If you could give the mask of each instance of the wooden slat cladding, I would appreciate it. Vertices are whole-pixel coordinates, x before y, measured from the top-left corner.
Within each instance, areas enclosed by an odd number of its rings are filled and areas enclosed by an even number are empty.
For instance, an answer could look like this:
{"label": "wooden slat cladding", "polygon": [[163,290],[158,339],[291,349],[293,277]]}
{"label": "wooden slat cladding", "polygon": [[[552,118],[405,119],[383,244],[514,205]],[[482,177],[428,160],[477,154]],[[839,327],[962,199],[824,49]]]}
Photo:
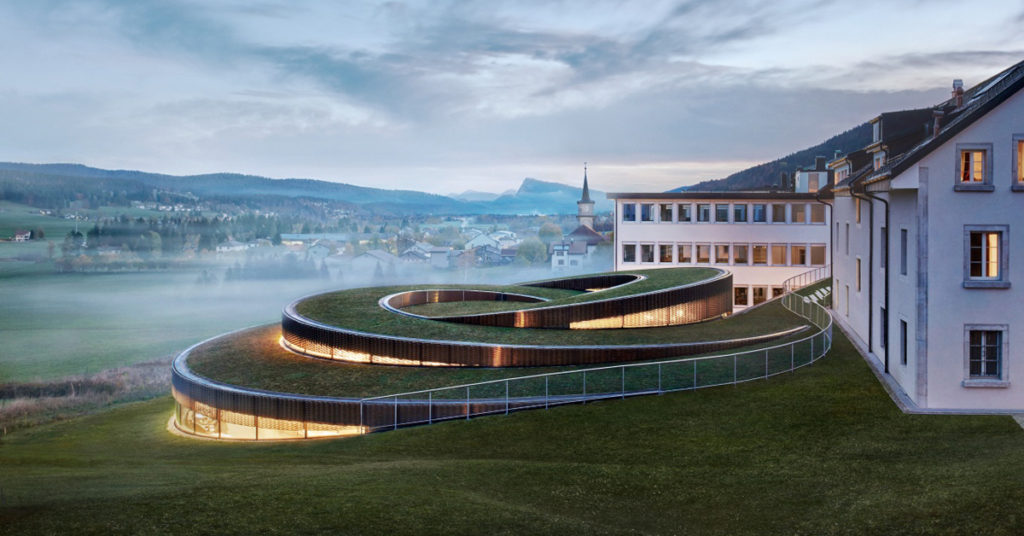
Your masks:
{"label": "wooden slat cladding", "polygon": [[[658,327],[689,324],[710,320],[732,312],[732,274],[725,272],[711,280],[657,291],[606,299],[504,312],[432,317],[432,320],[487,326],[544,329],[601,329]],[[619,276],[604,276],[558,280],[533,284],[533,286],[551,286],[555,288],[603,288],[620,285],[635,280],[635,276],[625,275]]]}

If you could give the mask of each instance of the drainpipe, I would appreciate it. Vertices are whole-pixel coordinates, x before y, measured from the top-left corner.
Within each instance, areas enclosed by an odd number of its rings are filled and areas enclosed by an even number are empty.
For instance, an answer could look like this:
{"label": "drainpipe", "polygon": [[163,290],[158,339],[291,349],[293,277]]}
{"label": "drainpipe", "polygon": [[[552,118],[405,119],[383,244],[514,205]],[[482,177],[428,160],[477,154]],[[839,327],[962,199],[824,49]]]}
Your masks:
{"label": "drainpipe", "polygon": [[865,190],[865,195],[871,198],[884,203],[885,209],[886,246],[887,250],[885,254],[884,261],[885,278],[884,285],[884,299],[886,314],[885,320],[886,324],[883,334],[885,338],[884,349],[884,373],[889,374],[889,361],[890,337],[889,320],[892,314],[890,306],[890,260],[891,240],[892,232],[890,224],[890,206],[887,200]]}
{"label": "drainpipe", "polygon": [[873,223],[874,219],[873,214],[873,203],[871,198],[854,191],[854,188],[851,184],[851,196],[867,201],[869,205],[869,259],[868,280],[869,286],[868,293],[869,297],[868,320],[868,348],[869,352],[873,352],[873,282],[874,280],[872,272],[873,260],[873,243],[874,229]]}
{"label": "drainpipe", "polygon": [[[820,188],[816,195],[816,201],[828,207],[829,216],[826,221],[827,221],[829,238],[829,257],[830,266],[834,267],[834,245],[832,227],[834,216],[834,209],[833,204],[822,200]],[[834,287],[834,278],[831,278],[833,282],[830,282],[832,301],[833,305],[835,302],[836,290]],[[832,185],[833,191],[834,193],[834,185]]]}

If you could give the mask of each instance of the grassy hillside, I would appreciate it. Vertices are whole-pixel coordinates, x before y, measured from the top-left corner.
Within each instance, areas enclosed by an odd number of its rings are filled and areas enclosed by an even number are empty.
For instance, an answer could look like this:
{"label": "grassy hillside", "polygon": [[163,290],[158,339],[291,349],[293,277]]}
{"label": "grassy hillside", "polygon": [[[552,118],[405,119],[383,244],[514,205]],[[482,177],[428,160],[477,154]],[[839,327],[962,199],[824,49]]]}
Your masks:
{"label": "grassy hillside", "polygon": [[173,407],[169,396],[69,422],[18,432],[0,441],[0,532],[23,534],[195,534],[199,533],[472,534],[1020,534],[1024,526],[1018,506],[1024,502],[1024,434],[1010,417],[918,416],[900,414],[848,342],[838,332],[833,354],[796,373],[746,385],[454,422],[342,440],[277,444],[221,443],[172,436],[164,430]]}

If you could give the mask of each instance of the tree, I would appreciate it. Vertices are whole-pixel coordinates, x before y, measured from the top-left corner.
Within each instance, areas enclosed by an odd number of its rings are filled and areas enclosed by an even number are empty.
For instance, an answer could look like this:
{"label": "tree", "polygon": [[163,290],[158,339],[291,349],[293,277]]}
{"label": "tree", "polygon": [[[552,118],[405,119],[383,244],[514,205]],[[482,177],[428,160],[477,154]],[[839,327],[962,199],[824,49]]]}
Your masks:
{"label": "tree", "polygon": [[281,233],[279,232],[275,232],[272,237],[272,244],[276,246],[281,245],[282,240]]}
{"label": "tree", "polygon": [[45,238],[45,233],[43,229],[38,227],[31,231],[31,240],[40,240]]}
{"label": "tree", "polygon": [[538,239],[534,238],[529,238],[520,243],[516,255],[516,261],[525,264],[540,264],[548,262],[547,246]]}
{"label": "tree", "polygon": [[556,240],[560,240],[562,237],[562,229],[556,224],[549,222],[541,226],[538,232],[538,237],[542,243],[549,244]]}

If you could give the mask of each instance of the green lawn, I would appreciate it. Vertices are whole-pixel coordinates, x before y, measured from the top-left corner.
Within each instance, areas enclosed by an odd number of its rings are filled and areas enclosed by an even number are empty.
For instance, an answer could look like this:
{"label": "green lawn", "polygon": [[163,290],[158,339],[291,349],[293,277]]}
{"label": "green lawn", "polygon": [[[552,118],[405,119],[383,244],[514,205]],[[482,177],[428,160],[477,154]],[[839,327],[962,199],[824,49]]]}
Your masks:
{"label": "green lawn", "polygon": [[900,414],[846,339],[837,330],[833,354],[798,372],[744,385],[453,422],[350,439],[296,443],[221,443],[176,437],[163,430],[173,408],[169,396],[88,417],[18,432],[0,441],[0,532],[23,534],[195,534],[200,533],[471,534],[1019,534],[1024,531],[1024,433],[1009,417],[917,416]]}
{"label": "green lawn", "polygon": [[[602,330],[518,329],[450,323],[395,314],[380,307],[377,301],[382,297],[405,290],[438,288],[438,285],[403,286],[362,288],[324,294],[306,299],[297,304],[296,311],[305,317],[332,325],[365,332],[437,340],[482,341],[503,344],[579,345],[598,344],[633,344],[724,339],[785,330],[803,324],[795,315],[779,314],[763,315],[764,325],[752,332],[738,322],[716,320],[695,326],[680,326],[665,328]],[[525,304],[508,302],[506,309],[570,303],[611,297],[614,291],[617,295],[645,292],[699,281],[714,275],[715,270],[700,268],[675,268],[644,271],[646,280],[596,293],[576,294],[554,289],[508,285],[503,286],[481,285],[446,285],[445,288],[468,288],[528,294],[553,299],[550,304]]]}

